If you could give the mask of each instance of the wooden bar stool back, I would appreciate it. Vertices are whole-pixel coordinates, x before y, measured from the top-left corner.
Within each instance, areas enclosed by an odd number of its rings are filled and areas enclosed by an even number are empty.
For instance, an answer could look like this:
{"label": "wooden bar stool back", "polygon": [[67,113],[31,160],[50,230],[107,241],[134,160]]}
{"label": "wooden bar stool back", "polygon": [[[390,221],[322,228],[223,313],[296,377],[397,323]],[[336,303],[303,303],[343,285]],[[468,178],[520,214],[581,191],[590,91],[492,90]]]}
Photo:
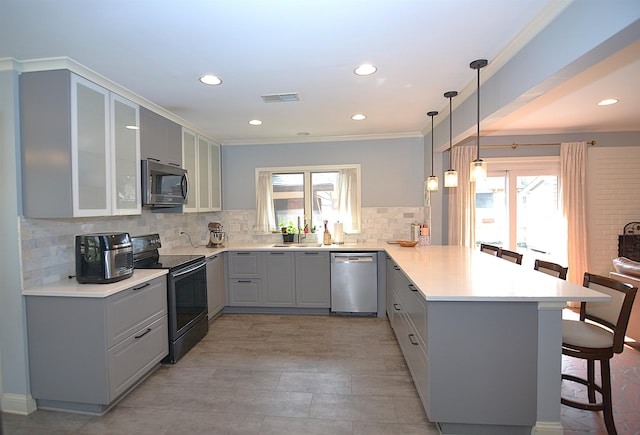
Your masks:
{"label": "wooden bar stool back", "polygon": [[[609,434],[617,434],[613,418],[611,390],[610,359],[617,353],[621,353],[624,348],[624,339],[631,312],[632,305],[637,292],[637,287],[606,277],[585,273],[583,282],[584,286],[611,296],[611,301],[605,302],[581,302],[580,320],[563,320],[563,332],[562,355],[583,359],[587,361],[587,379],[568,374],[562,374],[562,379],[578,383],[587,386],[587,397],[589,403],[581,402],[562,397],[561,403],[568,406],[584,410],[603,411],[606,428]],[[595,361],[599,361],[601,376],[601,382],[598,386],[595,381]],[[600,393],[602,401],[596,402],[596,392]]]}
{"label": "wooden bar stool back", "polygon": [[502,249],[501,248],[501,253],[500,257],[508,261],[511,261],[521,266],[522,262],[523,255],[519,253],[513,251]]}
{"label": "wooden bar stool back", "polygon": [[542,260],[536,259],[534,265],[534,270],[536,270],[558,278],[565,280],[568,272],[568,268],[555,263]]}
{"label": "wooden bar stool back", "polygon": [[501,248],[497,246],[486,244],[480,244],[480,251],[495,256],[500,257],[501,255]]}

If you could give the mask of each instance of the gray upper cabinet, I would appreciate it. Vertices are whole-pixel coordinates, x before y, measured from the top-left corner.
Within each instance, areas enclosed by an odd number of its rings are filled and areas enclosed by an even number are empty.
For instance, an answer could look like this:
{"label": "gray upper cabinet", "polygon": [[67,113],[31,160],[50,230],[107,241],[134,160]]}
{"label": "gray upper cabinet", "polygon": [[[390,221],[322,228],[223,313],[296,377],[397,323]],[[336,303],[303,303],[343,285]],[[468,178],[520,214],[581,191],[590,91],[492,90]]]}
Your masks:
{"label": "gray upper cabinet", "polygon": [[148,159],[175,166],[182,167],[182,126],[146,108],[140,107],[140,133],[141,153],[142,159]]}
{"label": "gray upper cabinet", "polygon": [[190,183],[190,191],[188,201],[184,208],[184,212],[206,212],[222,210],[221,195],[221,166],[220,145],[183,127],[182,132],[183,167],[187,169]]}
{"label": "gray upper cabinet", "polygon": [[140,197],[138,113],[139,106],[90,81],[76,75],[67,70],[24,72],[20,77],[20,111],[23,188],[23,213],[28,218],[61,218],[140,213]]}
{"label": "gray upper cabinet", "polygon": [[330,308],[330,256],[329,252],[317,252],[295,252],[295,259],[296,306],[303,308]]}

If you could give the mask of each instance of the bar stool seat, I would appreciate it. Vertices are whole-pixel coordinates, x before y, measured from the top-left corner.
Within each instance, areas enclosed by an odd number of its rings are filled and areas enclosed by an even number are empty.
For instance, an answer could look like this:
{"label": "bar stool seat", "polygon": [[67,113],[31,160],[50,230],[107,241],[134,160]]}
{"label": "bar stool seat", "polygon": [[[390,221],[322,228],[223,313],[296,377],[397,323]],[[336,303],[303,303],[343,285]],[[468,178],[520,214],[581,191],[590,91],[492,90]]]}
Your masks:
{"label": "bar stool seat", "polygon": [[[611,388],[610,358],[624,350],[624,339],[632,307],[637,291],[636,287],[606,277],[585,273],[583,285],[587,287],[611,296],[610,302],[581,302],[580,320],[563,320],[562,354],[568,356],[586,360],[587,364],[587,379],[563,372],[561,380],[575,382],[586,386],[588,403],[561,396],[561,404],[575,408],[593,411],[603,411],[604,419],[608,434],[617,434],[614,421]],[[595,373],[595,361],[599,361],[600,371],[600,384],[596,384]],[[596,392],[600,393],[602,400],[596,403]]]}

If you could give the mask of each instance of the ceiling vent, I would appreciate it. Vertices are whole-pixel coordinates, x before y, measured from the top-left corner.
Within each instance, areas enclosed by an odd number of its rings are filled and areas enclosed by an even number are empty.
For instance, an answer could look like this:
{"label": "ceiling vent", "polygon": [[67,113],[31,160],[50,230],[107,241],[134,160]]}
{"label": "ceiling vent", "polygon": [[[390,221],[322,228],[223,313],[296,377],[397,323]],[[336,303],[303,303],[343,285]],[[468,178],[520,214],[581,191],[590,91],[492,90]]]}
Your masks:
{"label": "ceiling vent", "polygon": [[286,102],[291,102],[300,100],[298,93],[284,93],[282,94],[278,94],[262,95],[261,97],[265,103]]}

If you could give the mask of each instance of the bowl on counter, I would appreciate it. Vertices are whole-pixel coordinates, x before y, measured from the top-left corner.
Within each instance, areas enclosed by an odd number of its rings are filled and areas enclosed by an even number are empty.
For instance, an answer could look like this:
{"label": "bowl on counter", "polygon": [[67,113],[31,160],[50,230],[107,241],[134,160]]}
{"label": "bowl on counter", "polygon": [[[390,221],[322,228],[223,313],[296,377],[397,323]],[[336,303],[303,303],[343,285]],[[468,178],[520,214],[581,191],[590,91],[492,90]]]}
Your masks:
{"label": "bowl on counter", "polygon": [[398,240],[398,244],[403,247],[414,247],[417,245],[418,241],[404,241],[400,240],[399,242]]}

